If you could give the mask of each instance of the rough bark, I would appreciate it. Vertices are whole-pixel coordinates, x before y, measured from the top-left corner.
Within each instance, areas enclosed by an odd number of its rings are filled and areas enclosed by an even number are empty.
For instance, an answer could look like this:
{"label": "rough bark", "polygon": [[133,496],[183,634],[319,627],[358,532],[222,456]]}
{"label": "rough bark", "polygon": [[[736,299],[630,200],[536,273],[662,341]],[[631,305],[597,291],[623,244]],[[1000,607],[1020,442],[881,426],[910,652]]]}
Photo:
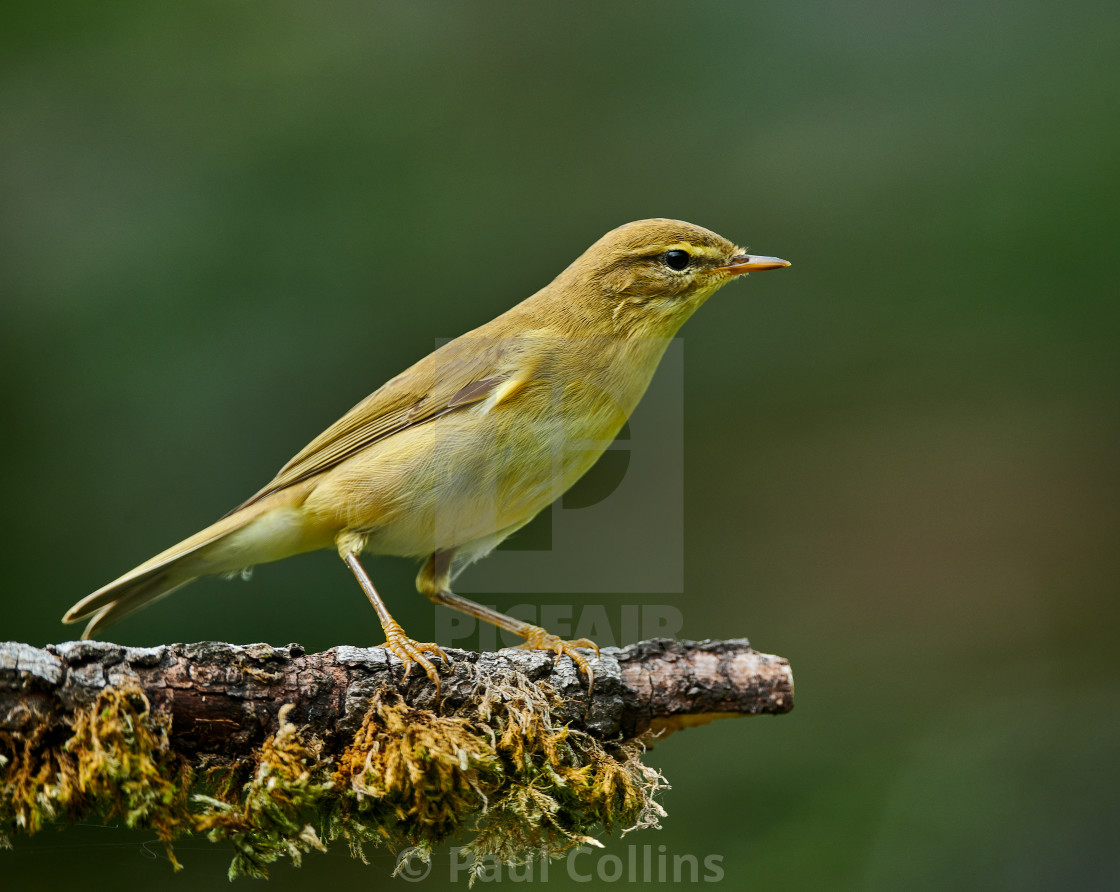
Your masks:
{"label": "rough bark", "polygon": [[441,696],[417,668],[404,678],[399,660],[381,648],[337,647],[322,653],[308,655],[300,646],[240,645],[210,642],[137,648],[87,641],[49,645],[42,649],[15,642],[0,643],[0,730],[25,734],[45,722],[64,730],[75,709],[91,704],[106,686],[139,685],[155,711],[169,716],[173,747],[188,758],[216,754],[233,758],[249,754],[278,730],[280,708],[292,704],[286,719],[321,739],[328,750],[345,743],[366,715],[371,695],[392,688],[413,704],[443,710],[458,705],[483,675],[502,679],[516,674],[536,683],[545,682],[565,699],[565,719],[601,739],[633,738],[648,732],[667,731],[725,716],[787,713],[792,707],[792,675],[786,659],[753,651],[746,639],[694,642],[657,639],[621,648],[606,648],[594,663],[594,694],[588,699],[586,678],[577,674],[570,659],[514,649],[482,654],[448,649],[453,665],[441,678]]}

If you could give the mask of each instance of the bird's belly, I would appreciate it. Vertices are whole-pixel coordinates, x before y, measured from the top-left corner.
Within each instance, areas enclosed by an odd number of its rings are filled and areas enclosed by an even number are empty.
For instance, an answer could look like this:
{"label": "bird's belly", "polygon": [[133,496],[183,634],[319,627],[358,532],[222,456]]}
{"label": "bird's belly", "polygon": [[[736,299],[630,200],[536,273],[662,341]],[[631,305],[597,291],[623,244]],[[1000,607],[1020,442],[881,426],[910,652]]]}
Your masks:
{"label": "bird's belly", "polygon": [[599,426],[582,425],[577,440],[546,412],[535,420],[522,417],[516,426],[502,425],[483,409],[471,408],[401,432],[375,444],[327,473],[309,496],[304,506],[335,529],[359,530],[368,534],[367,549],[375,553],[405,556],[422,556],[486,539],[499,532],[516,530],[552,502],[592,465],[613,438],[621,422],[616,419]]}

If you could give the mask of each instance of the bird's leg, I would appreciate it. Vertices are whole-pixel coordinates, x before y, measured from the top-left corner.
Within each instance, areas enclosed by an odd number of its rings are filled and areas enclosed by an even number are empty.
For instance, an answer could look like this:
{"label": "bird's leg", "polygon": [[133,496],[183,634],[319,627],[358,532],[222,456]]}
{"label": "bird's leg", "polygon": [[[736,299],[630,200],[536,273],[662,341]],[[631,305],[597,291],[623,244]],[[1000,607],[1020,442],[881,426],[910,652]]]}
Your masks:
{"label": "bird's leg", "polygon": [[434,603],[443,605],[513,633],[525,639],[521,647],[528,649],[550,651],[562,656],[567,655],[588,678],[588,695],[592,693],[594,678],[592,668],[587,658],[575,648],[592,649],[599,656],[599,646],[589,639],[565,640],[548,632],[541,627],[519,620],[453,593],[450,589],[450,574],[453,551],[441,551],[430,556],[422,567],[416,582],[418,590]]}
{"label": "bird's leg", "polygon": [[449,666],[451,661],[440,647],[433,643],[419,643],[408,637],[401,626],[393,619],[360,562],[358,557],[365,543],[365,537],[355,533],[343,533],[338,536],[336,542],[340,555],[354,575],[376,611],[386,637],[386,648],[400,658],[404,664],[406,678],[413,663],[419,664],[436,687],[438,697],[440,693],[440,680],[434,664],[423,655],[424,650],[438,655]]}

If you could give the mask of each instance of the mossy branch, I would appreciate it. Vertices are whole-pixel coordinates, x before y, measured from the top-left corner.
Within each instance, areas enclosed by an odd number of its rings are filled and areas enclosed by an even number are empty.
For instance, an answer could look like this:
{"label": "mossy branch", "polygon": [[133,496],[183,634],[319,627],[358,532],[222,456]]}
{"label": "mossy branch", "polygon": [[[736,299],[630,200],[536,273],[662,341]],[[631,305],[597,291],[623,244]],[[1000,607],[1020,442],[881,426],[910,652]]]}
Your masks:
{"label": "mossy branch", "polygon": [[569,659],[514,649],[482,654],[449,650],[453,665],[441,680],[441,695],[421,672],[405,676],[398,660],[380,648],[339,647],[309,655],[301,647],[212,643],[136,648],[87,641],[37,647],[0,642],[0,844],[12,833],[34,833],[47,821],[75,821],[116,811],[132,826],[154,827],[166,843],[192,831],[234,843],[233,875],[267,875],[267,864],[285,854],[298,863],[302,855],[342,836],[358,858],[367,843],[425,854],[444,838],[465,837],[476,855],[512,860],[541,854],[556,857],[600,832],[655,826],[664,813],[653,797],[665,781],[640,761],[645,744],[669,731],[726,716],[783,713],[792,708],[792,678],[787,660],[753,651],[746,640],[678,642],[661,639],[604,651],[596,661],[593,696]]}

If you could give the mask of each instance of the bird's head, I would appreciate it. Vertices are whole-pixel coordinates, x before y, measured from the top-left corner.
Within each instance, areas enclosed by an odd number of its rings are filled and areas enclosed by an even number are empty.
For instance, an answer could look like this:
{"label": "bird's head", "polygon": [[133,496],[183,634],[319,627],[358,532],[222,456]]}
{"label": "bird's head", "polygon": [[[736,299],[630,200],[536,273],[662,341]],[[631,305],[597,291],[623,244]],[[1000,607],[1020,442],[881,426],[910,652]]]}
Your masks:
{"label": "bird's head", "polygon": [[607,233],[591,246],[555,281],[578,302],[592,304],[595,309],[609,309],[618,327],[630,333],[658,336],[671,336],[696,309],[722,285],[748,272],[788,267],[791,263],[778,258],[751,254],[710,230],[682,221],[667,219],[648,219],[628,223]]}

